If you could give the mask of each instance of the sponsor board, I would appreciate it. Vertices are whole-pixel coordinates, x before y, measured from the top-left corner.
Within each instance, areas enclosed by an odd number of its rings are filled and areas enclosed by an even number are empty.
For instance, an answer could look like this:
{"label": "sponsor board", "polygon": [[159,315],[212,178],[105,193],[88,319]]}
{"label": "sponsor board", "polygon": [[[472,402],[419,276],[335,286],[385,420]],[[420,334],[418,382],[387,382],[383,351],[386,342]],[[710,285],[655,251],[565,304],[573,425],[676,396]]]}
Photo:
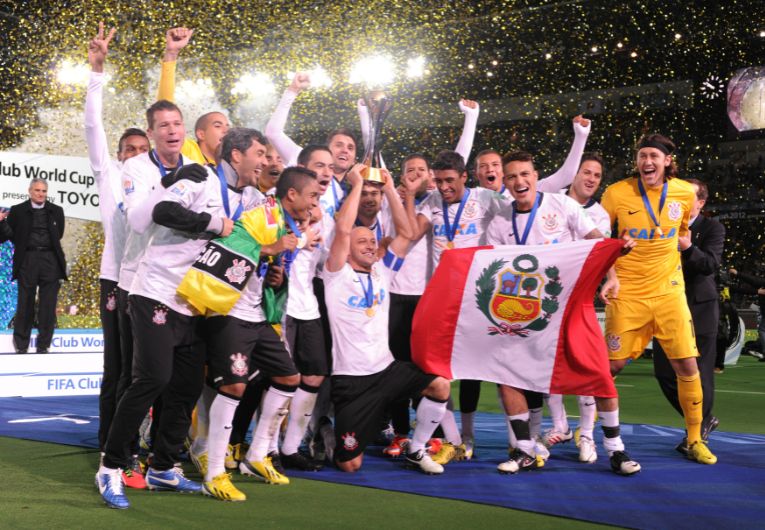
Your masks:
{"label": "sponsor board", "polygon": [[84,157],[61,156],[4,151],[0,153],[0,206],[9,207],[28,199],[29,184],[33,178],[40,178],[48,182],[48,199],[63,208],[66,216],[93,221],[100,221],[99,210],[99,197],[93,174],[88,159]]}
{"label": "sponsor board", "polygon": [[66,354],[32,354],[18,355],[14,354],[0,355],[0,397],[43,397],[56,396],[99,395],[102,377],[103,353],[68,353]]}
{"label": "sponsor board", "polygon": [[[102,330],[98,329],[65,329],[61,330],[57,329],[54,333],[49,350],[50,353],[103,353],[104,342]],[[2,331],[0,334],[0,354],[5,353],[16,353],[12,341],[12,331]],[[30,341],[30,345],[28,351],[35,354],[37,339],[37,330],[33,329]]]}

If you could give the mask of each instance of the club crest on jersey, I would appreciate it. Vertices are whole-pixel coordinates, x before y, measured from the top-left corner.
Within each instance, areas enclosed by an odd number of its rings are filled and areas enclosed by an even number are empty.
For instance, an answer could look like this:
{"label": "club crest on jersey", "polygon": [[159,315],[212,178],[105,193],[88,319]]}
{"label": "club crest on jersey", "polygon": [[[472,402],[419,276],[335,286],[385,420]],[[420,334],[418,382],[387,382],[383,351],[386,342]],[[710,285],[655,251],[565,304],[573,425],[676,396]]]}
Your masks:
{"label": "club crest on jersey", "polygon": [[346,451],[352,451],[356,449],[359,445],[357,440],[355,436],[355,432],[347,432],[341,437],[343,441],[343,446]]}
{"label": "club crest on jersey", "polygon": [[168,310],[165,308],[159,307],[155,307],[152,322],[157,325],[162,325],[166,324],[167,320],[167,316]]}
{"label": "club crest on jersey", "polygon": [[668,216],[670,220],[675,221],[679,220],[682,216],[682,206],[680,202],[676,201],[671,201],[668,205]]}
{"label": "club crest on jersey", "polygon": [[105,308],[109,311],[113,311],[116,309],[117,305],[116,298],[113,294],[109,294],[107,297],[107,302],[106,300]]}
{"label": "club crest on jersey", "polygon": [[463,213],[465,219],[473,219],[477,217],[479,210],[478,203],[473,200],[468,200],[465,206]]}
{"label": "club crest on jersey", "polygon": [[227,279],[232,283],[241,284],[247,277],[246,273],[252,270],[245,260],[240,260],[234,259],[231,266],[224,273]]}
{"label": "club crest on jersey", "polygon": [[491,323],[487,330],[489,335],[515,335],[525,338],[531,332],[541,331],[546,328],[552,316],[559,308],[558,296],[563,290],[558,268],[554,266],[545,267],[543,275],[538,272],[540,262],[533,254],[523,254],[512,260],[512,267],[507,267],[508,262],[502,259],[495,260],[484,269],[476,282],[476,300],[478,307]]}
{"label": "club crest on jersey", "polygon": [[231,371],[234,376],[244,377],[248,375],[248,360],[242,353],[237,353],[230,356],[231,361]]}
{"label": "club crest on jersey", "polygon": [[617,352],[621,350],[621,336],[614,334],[608,334],[606,337],[607,346],[609,351],[613,352]]}
{"label": "club crest on jersey", "polygon": [[543,221],[542,226],[543,230],[549,232],[555,231],[559,226],[558,218],[556,213],[552,213],[542,216]]}

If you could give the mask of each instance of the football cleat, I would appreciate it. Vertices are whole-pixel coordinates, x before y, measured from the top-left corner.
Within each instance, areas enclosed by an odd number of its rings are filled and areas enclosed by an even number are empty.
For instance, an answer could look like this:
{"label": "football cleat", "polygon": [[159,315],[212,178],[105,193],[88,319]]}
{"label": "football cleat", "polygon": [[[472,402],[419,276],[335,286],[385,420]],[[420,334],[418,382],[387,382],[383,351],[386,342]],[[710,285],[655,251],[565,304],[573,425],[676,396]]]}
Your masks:
{"label": "football cleat", "polygon": [[542,435],[541,440],[542,444],[547,448],[549,448],[556,444],[568,442],[574,438],[574,434],[570,428],[564,433],[553,428],[548,430]]}
{"label": "football cleat", "polygon": [[463,444],[465,451],[465,460],[471,460],[474,456],[474,448],[475,446],[473,437],[463,437]]}
{"label": "football cleat", "polygon": [[137,489],[146,489],[146,484],[144,476],[144,467],[136,455],[134,457],[129,467],[122,471],[123,482],[126,487]]}
{"label": "football cleat", "polygon": [[539,467],[536,457],[531,456],[519,449],[514,449],[511,453],[510,460],[499,464],[497,468],[500,474],[514,474],[520,471],[527,471]]}
{"label": "football cleat", "polygon": [[225,472],[215,476],[211,481],[203,482],[203,493],[208,496],[214,497],[221,500],[239,502],[246,500],[246,495],[235,487],[231,481],[231,474]]}
{"label": "football cleat", "polygon": [[579,461],[586,463],[592,463],[596,462],[597,458],[597,450],[596,445],[591,438],[586,436],[580,437],[579,450]]}
{"label": "football cleat", "polygon": [[102,473],[97,473],[95,477],[95,482],[101,496],[108,507],[118,509],[127,509],[130,505],[128,500],[124,492],[124,488],[121,471],[118,469]]}
{"label": "football cleat", "polygon": [[534,448],[537,461],[539,467],[543,467],[546,462],[550,457],[550,452],[541,440],[537,440],[535,443],[535,448]]}
{"label": "football cleat", "polygon": [[283,465],[279,451],[270,451],[267,456],[271,459],[271,463],[274,469],[279,473],[283,475],[285,474],[285,469]]}
{"label": "football cleat", "polygon": [[431,438],[426,445],[426,449],[428,450],[429,454],[434,455],[438,453],[441,448],[443,441],[439,438]]}
{"label": "football cleat", "polygon": [[717,417],[711,416],[709,419],[709,421],[702,425],[701,434],[702,440],[706,442],[710,434],[715,430],[716,430],[719,425],[720,421]]}
{"label": "football cleat", "polygon": [[183,470],[180,466],[176,466],[170,469],[161,471],[149,467],[145,477],[147,488],[153,491],[174,491],[182,493],[197,493],[201,491],[202,487],[200,483],[185,478]]}
{"label": "football cleat", "polygon": [[251,476],[267,484],[284,485],[289,484],[289,478],[278,471],[274,467],[271,458],[267,456],[261,461],[244,461],[239,464],[239,469],[242,474]]}
{"label": "football cleat", "polygon": [[443,442],[440,449],[436,454],[432,456],[433,461],[441,465],[445,465],[453,461],[461,461],[466,460],[466,451],[464,443],[457,446],[448,442]]}
{"label": "football cleat", "polygon": [[281,462],[285,468],[297,469],[303,471],[320,471],[323,467],[323,463],[315,461],[299,451],[290,455],[282,453],[280,457]]}
{"label": "football cleat", "polygon": [[443,466],[433,461],[427,450],[421,450],[414,453],[407,452],[406,456],[406,460],[409,467],[415,467],[424,473],[429,475],[442,474],[444,470]]}
{"label": "football cleat", "polygon": [[612,471],[620,475],[628,476],[637,473],[641,470],[640,464],[630,458],[628,454],[624,451],[614,451],[609,458]]}
{"label": "football cleat", "polygon": [[688,447],[687,437],[684,437],[681,441],[675,448],[676,451],[687,457],[688,455],[689,448]]}
{"label": "football cleat", "polygon": [[229,443],[227,450],[224,463],[226,469],[234,470],[237,469],[239,462],[243,461],[248,448],[246,443],[238,443],[231,445]]}
{"label": "football cleat", "polygon": [[388,446],[383,449],[383,454],[384,454],[390,457],[395,458],[406,452],[406,446],[410,443],[410,439],[404,436],[395,436]]}
{"label": "football cleat", "polygon": [[194,454],[193,452],[189,452],[190,459],[202,477],[205,477],[207,473],[208,463],[208,454],[206,451],[198,454]]}
{"label": "football cleat", "polygon": [[702,464],[711,465],[717,463],[717,458],[709,449],[704,441],[698,441],[688,446],[688,451],[687,458]]}

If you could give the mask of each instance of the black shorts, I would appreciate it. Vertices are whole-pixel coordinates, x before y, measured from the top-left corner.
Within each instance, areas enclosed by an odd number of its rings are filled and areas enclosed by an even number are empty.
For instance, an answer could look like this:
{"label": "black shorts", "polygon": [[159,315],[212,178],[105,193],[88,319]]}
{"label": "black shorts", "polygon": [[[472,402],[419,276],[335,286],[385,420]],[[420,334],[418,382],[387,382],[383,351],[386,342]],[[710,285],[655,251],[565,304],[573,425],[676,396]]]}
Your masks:
{"label": "black shorts", "polygon": [[294,362],[301,375],[329,376],[331,370],[331,355],[326,351],[323,328],[322,319],[305,320],[297,319],[287,315],[285,326],[285,337]]}
{"label": "black shorts", "polygon": [[348,461],[362,453],[368,443],[376,438],[380,429],[380,419],[389,403],[409,397],[418,397],[421,393],[437,376],[423,373],[416,365],[406,362],[395,361],[384,370],[378,373],[366,376],[350,376],[344,375],[332,376],[331,385],[331,396],[335,409],[336,459],[341,462]]}
{"label": "black shorts", "polygon": [[203,333],[207,343],[208,379],[213,387],[238,383],[246,383],[258,370],[268,377],[291,376],[298,373],[294,363],[278,335],[271,325],[266,322],[249,322],[230,316],[216,316],[205,319]]}

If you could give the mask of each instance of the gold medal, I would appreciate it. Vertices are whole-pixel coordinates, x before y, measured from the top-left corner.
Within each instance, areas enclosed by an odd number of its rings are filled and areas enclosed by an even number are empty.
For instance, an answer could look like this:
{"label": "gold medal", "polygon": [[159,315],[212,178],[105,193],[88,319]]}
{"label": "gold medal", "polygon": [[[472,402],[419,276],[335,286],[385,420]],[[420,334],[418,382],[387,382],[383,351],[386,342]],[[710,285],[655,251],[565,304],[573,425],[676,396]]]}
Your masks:
{"label": "gold medal", "polygon": [[446,248],[449,249],[454,249],[455,247],[454,242],[452,241],[448,241],[446,244]]}
{"label": "gold medal", "polygon": [[372,307],[370,307],[365,310],[366,317],[367,315],[370,319],[371,318],[375,315],[375,309]]}

